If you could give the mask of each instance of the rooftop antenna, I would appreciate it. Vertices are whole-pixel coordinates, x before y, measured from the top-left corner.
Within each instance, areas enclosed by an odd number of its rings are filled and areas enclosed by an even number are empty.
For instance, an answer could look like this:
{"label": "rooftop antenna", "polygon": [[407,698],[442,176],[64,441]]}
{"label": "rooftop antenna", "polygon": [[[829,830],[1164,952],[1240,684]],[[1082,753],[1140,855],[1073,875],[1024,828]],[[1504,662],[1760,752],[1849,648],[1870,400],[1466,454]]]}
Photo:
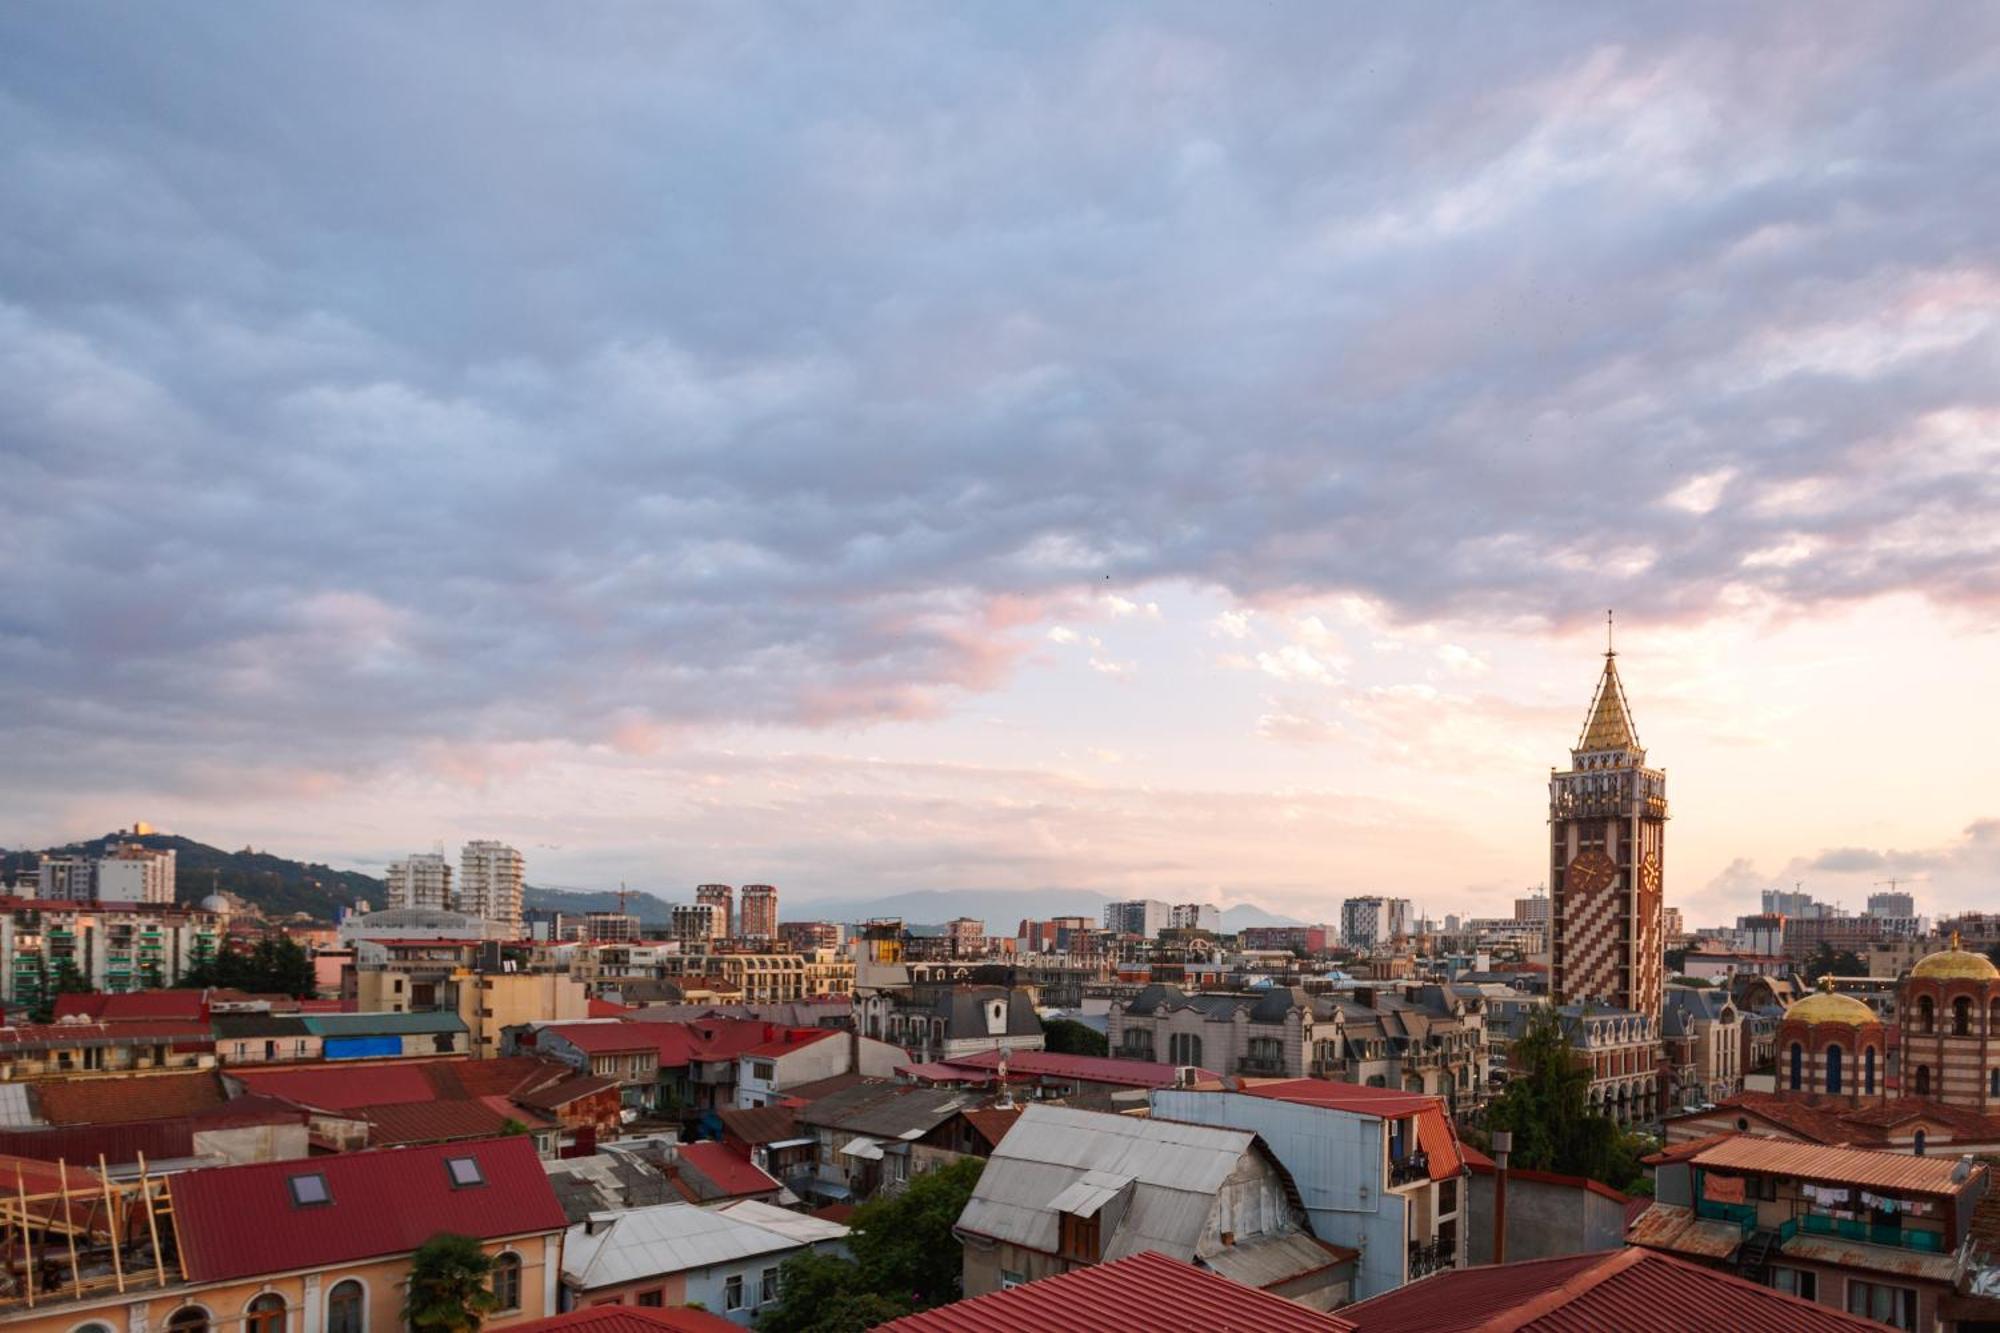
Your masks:
{"label": "rooftop antenna", "polygon": [[1613,609],[1607,609],[1607,645],[1606,654],[1607,658],[1615,657],[1614,632],[1614,613]]}

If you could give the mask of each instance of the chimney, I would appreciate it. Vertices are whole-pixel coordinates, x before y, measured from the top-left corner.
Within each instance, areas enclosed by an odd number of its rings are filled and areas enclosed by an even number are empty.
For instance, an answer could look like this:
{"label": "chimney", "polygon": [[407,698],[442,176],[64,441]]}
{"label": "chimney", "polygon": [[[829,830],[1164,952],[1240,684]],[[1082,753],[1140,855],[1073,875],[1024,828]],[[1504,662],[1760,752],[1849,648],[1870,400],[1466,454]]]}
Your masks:
{"label": "chimney", "polygon": [[1358,987],[1354,993],[1357,1002],[1370,1009],[1375,1009],[1377,1001],[1377,989],[1372,986]]}
{"label": "chimney", "polygon": [[1951,1178],[1954,1183],[1963,1182],[1969,1178],[1973,1168],[1974,1157],[1970,1154],[1962,1154],[1954,1167]]}
{"label": "chimney", "polygon": [[1512,1135],[1510,1130],[1498,1129],[1491,1132],[1490,1141],[1495,1168],[1493,1264],[1505,1263],[1506,1217],[1506,1188]]}

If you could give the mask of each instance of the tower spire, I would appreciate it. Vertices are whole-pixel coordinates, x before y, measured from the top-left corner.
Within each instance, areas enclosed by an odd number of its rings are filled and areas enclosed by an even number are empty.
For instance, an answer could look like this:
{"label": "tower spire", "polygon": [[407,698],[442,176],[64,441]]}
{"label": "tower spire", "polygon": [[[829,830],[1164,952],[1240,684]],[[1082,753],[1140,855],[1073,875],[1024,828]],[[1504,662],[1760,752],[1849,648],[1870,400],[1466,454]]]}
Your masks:
{"label": "tower spire", "polygon": [[1607,610],[1607,635],[1604,667],[1576,748],[1578,752],[1641,749],[1636,729],[1616,666],[1613,613]]}

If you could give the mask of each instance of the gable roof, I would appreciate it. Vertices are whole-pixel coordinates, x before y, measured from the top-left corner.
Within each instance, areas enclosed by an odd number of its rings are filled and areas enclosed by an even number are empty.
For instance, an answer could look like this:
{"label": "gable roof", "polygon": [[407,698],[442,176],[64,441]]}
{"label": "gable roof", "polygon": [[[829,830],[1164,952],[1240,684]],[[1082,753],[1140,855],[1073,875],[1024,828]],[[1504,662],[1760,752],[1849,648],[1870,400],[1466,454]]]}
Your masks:
{"label": "gable roof", "polygon": [[1355,1326],[1342,1316],[1318,1311],[1157,1253],[1148,1251],[897,1319],[878,1327],[886,1333],[1067,1333],[1085,1327],[1097,1333],[1213,1333],[1266,1330],[1270,1333],[1349,1333]]}
{"label": "gable roof", "polygon": [[777,1106],[754,1108],[723,1108],[717,1113],[728,1135],[754,1146],[799,1137],[799,1128],[793,1110]]}
{"label": "gable roof", "polygon": [[1718,1138],[1682,1159],[1705,1168],[1773,1175],[1877,1190],[1944,1196],[1958,1195],[1985,1167],[1976,1165],[1965,1179],[1954,1178],[1962,1166],[1956,1158],[1921,1157],[1908,1154],[1819,1145],[1755,1135],[1739,1134]]}
{"label": "gable roof", "polygon": [[1430,1179],[1443,1180],[1458,1175],[1465,1163],[1457,1136],[1441,1097],[1316,1078],[1303,1078],[1270,1082],[1244,1081],[1240,1091],[1249,1095],[1298,1104],[1322,1106],[1368,1116],[1393,1119],[1415,1116],[1418,1144],[1428,1158]]}
{"label": "gable roof", "polygon": [[1782,1329],[1789,1333],[1880,1333],[1880,1325],[1645,1248],[1632,1248],[1446,1271],[1342,1309],[1360,1333],[1597,1333],[1610,1328],[1626,1333],[1740,1333],[1747,1329]]}
{"label": "gable roof", "polygon": [[717,1315],[687,1307],[643,1307],[619,1305],[607,1305],[576,1310],[549,1318],[509,1325],[510,1333],[662,1333],[740,1333],[741,1326]]}
{"label": "gable roof", "polygon": [[213,1070],[63,1080],[36,1084],[34,1090],[42,1119],[55,1125],[80,1125],[173,1119],[222,1104],[225,1100],[221,1083]]}
{"label": "gable roof", "polygon": [[686,1202],[629,1209],[609,1215],[593,1234],[587,1227],[572,1227],[566,1236],[562,1259],[564,1280],[587,1291],[798,1248],[814,1241],[838,1241],[849,1235],[848,1228],[793,1213],[800,1223],[814,1229],[802,1240],[795,1227],[790,1235],[763,1224],[755,1213],[739,1213],[740,1205],[708,1211]]}
{"label": "gable roof", "polygon": [[982,1104],[984,1096],[972,1092],[875,1081],[858,1083],[793,1110],[799,1125],[828,1126],[855,1133],[890,1138],[916,1137],[937,1127],[965,1108]]}
{"label": "gable roof", "polygon": [[[307,1159],[197,1170],[173,1177],[170,1185],[181,1252],[192,1282],[220,1281],[410,1253],[441,1230],[488,1239],[563,1230],[567,1222],[529,1138],[511,1137],[442,1146],[376,1150]],[[290,1178],[316,1174],[325,1178],[330,1203],[302,1208],[292,1198]],[[470,1156],[478,1162],[485,1185],[455,1189],[445,1159]]]}
{"label": "gable roof", "polygon": [[1150,1248],[1180,1259],[1193,1259],[1220,1188],[1257,1141],[1252,1132],[1040,1105],[1029,1106],[994,1150],[957,1224],[960,1230],[1050,1253],[1057,1252],[1061,1212],[1095,1211],[1116,1196],[1130,1194],[1118,1227],[1102,1236],[1103,1256],[1110,1260]]}
{"label": "gable roof", "polygon": [[778,1192],[781,1183],[753,1164],[738,1156],[719,1142],[699,1141],[680,1145],[676,1152],[677,1163],[685,1173],[697,1178],[696,1184],[705,1182],[710,1188],[696,1190],[704,1202],[720,1198],[747,1196]]}
{"label": "gable roof", "polygon": [[231,1069],[228,1074],[247,1091],[333,1113],[351,1113],[393,1105],[459,1100],[489,1096],[514,1096],[549,1087],[576,1077],[574,1069],[558,1061],[519,1056],[491,1059],[456,1057],[431,1060],[399,1059],[375,1063],[348,1062],[290,1069]]}

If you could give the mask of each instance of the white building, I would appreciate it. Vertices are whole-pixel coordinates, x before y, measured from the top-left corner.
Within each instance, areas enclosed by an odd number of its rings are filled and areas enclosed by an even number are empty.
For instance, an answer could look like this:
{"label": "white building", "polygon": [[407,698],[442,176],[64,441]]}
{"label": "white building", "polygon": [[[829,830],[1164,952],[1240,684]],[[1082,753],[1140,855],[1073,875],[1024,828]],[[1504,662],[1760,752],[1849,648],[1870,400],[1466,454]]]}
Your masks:
{"label": "white building", "polygon": [[418,853],[390,864],[386,875],[389,907],[441,911],[450,910],[453,905],[451,880],[452,870],[442,853]]}
{"label": "white building", "polygon": [[214,956],[227,923],[226,913],[163,904],[109,903],[56,908],[40,900],[28,900],[0,913],[0,993],[12,1004],[34,1007],[49,995],[53,984],[71,967],[94,990],[122,992],[176,984],[191,966]]}
{"label": "white building", "polygon": [[96,861],[87,857],[45,854],[39,861],[36,896],[43,899],[86,902],[96,899]]}
{"label": "white building", "polygon": [[1173,923],[1173,909],[1164,901],[1147,899],[1108,903],[1104,908],[1103,920],[1105,929],[1117,933],[1136,934],[1148,939],[1155,938],[1161,930],[1169,928]]}
{"label": "white building", "polygon": [[510,938],[520,936],[524,878],[523,856],[511,846],[492,840],[474,840],[463,845],[456,897],[456,910],[503,926]]}
{"label": "white building", "polygon": [[1171,910],[1170,925],[1178,929],[1194,929],[1217,933],[1221,931],[1221,910],[1214,904],[1190,903],[1174,905]]}
{"label": "white building", "polygon": [[636,1306],[699,1303],[710,1313],[748,1327],[762,1308],[779,1300],[779,1270],[784,1261],[808,1251],[845,1256],[848,1227],[749,1199],[714,1210],[677,1202],[599,1213],[568,1231],[562,1251],[562,1281],[570,1308],[616,1303]]}
{"label": "white building", "polygon": [[1409,936],[1413,914],[1409,900],[1376,896],[1344,900],[1342,907],[1341,930],[1343,941],[1351,947],[1370,948],[1386,946],[1395,938]]}
{"label": "white building", "polygon": [[725,927],[722,911],[715,903],[673,904],[670,915],[670,931],[672,938],[686,945],[704,945],[725,937]]}
{"label": "white building", "polygon": [[172,904],[176,891],[176,852],[171,849],[157,850],[127,843],[112,849],[96,863],[94,900],[118,903]]}

